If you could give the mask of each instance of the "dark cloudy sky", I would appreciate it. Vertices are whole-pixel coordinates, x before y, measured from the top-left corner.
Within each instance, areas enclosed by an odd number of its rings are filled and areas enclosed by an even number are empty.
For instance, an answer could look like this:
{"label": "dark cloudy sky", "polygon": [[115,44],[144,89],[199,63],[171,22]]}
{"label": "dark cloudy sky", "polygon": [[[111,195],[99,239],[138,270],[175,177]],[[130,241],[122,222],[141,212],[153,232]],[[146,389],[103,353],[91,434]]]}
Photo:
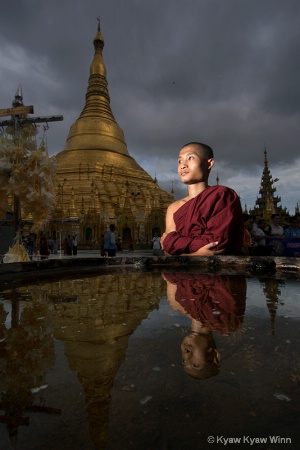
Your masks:
{"label": "dark cloudy sky", "polygon": [[104,52],[112,112],[124,132],[129,152],[152,177],[156,176],[161,187],[170,192],[173,180],[176,197],[182,196],[176,173],[178,151],[184,143],[195,140],[207,143],[214,148],[216,164],[211,176],[211,185],[219,175],[220,183],[234,188],[241,197],[242,204],[252,207],[258,194],[263,167],[265,145],[268,152],[269,166],[273,178],[279,178],[275,185],[283,203],[292,213],[300,199],[299,179],[300,157],[299,151],[300,131],[300,0],[37,0],[15,0],[2,5],[0,19],[0,108],[10,107],[18,85],[22,84],[24,103],[35,107],[35,115],[63,114],[64,121],[51,124],[47,134],[50,153],[55,154],[63,149],[71,125],[78,117],[84,105],[90,65],[94,54],[93,39],[97,30],[97,16],[101,16],[101,31],[105,41]]}

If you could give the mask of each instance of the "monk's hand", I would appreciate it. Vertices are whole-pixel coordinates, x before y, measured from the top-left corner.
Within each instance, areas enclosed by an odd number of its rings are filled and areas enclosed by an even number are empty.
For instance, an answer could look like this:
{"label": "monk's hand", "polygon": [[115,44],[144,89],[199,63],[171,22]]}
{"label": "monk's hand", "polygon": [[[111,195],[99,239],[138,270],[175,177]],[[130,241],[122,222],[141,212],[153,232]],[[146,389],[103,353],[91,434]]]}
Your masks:
{"label": "monk's hand", "polygon": [[190,254],[193,256],[212,256],[224,253],[225,251],[225,249],[219,250],[214,250],[212,249],[218,245],[218,242],[213,242],[208,244],[207,244],[199,249],[194,253]]}

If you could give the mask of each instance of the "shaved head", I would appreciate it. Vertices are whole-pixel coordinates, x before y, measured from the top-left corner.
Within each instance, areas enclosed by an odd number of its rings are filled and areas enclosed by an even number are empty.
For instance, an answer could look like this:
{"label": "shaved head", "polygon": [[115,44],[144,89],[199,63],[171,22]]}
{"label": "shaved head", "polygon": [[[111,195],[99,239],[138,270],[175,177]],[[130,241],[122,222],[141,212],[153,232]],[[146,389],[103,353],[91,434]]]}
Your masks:
{"label": "shaved head", "polygon": [[213,151],[211,147],[205,144],[197,142],[189,142],[182,147],[182,149],[188,146],[195,146],[198,151],[200,156],[205,158],[208,159],[214,158],[214,156]]}

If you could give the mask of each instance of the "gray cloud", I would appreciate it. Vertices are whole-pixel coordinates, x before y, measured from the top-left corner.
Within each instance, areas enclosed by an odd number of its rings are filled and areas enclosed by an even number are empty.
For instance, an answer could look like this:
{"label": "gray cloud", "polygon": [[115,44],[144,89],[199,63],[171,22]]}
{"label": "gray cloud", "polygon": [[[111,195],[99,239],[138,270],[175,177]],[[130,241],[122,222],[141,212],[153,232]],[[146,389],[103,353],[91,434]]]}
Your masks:
{"label": "gray cloud", "polygon": [[[300,108],[299,87],[299,29],[300,7],[298,0],[253,0],[249,1],[231,0],[142,1],[134,0],[87,1],[71,0],[57,1],[17,0],[1,10],[0,25],[1,48],[0,57],[1,108],[10,106],[18,85],[22,84],[25,104],[35,104],[35,115],[64,114],[64,123],[51,124],[47,134],[50,152],[54,154],[63,148],[70,126],[78,117],[84,105],[90,65],[93,57],[93,41],[97,27],[96,17],[101,15],[101,31],[105,40],[104,52],[112,110],[125,135],[129,151],[140,163],[144,161],[152,175],[162,167],[162,161],[173,162],[175,171],[177,153],[181,145],[192,140],[200,140],[213,146],[222,182],[234,181],[234,174],[257,175],[257,168],[263,169],[263,151],[266,144],[273,175],[280,177],[274,170],[281,170],[281,179],[291,164],[298,165],[300,132],[299,128]],[[288,186],[282,181],[283,192],[290,192]],[[300,200],[297,192],[292,201]]]}

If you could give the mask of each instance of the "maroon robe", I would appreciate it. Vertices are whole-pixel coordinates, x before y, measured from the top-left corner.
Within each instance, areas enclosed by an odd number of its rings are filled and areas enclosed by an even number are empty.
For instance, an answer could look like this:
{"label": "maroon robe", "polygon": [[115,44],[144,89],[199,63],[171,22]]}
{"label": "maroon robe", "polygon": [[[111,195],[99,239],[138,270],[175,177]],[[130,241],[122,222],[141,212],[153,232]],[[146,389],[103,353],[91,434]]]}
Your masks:
{"label": "maroon robe", "polygon": [[218,241],[219,245],[213,249],[218,250],[225,249],[225,254],[240,254],[243,242],[243,236],[244,230],[243,225],[242,210],[239,198],[235,191],[227,187],[221,186],[212,186],[207,188],[194,198],[188,201],[177,210],[174,214],[174,220],[176,227],[176,231],[168,233],[163,243],[164,249],[169,255],[179,255],[183,253],[189,254],[195,252],[207,244],[213,242]]}
{"label": "maroon robe", "polygon": [[246,298],[246,280],[244,276],[231,275],[227,276],[223,275],[218,276],[209,274],[177,273],[164,273],[165,279],[178,286],[175,295],[175,299],[191,317],[201,322],[203,326],[208,327],[211,331],[215,331],[221,334],[227,334],[236,330],[241,326],[245,312]]}

